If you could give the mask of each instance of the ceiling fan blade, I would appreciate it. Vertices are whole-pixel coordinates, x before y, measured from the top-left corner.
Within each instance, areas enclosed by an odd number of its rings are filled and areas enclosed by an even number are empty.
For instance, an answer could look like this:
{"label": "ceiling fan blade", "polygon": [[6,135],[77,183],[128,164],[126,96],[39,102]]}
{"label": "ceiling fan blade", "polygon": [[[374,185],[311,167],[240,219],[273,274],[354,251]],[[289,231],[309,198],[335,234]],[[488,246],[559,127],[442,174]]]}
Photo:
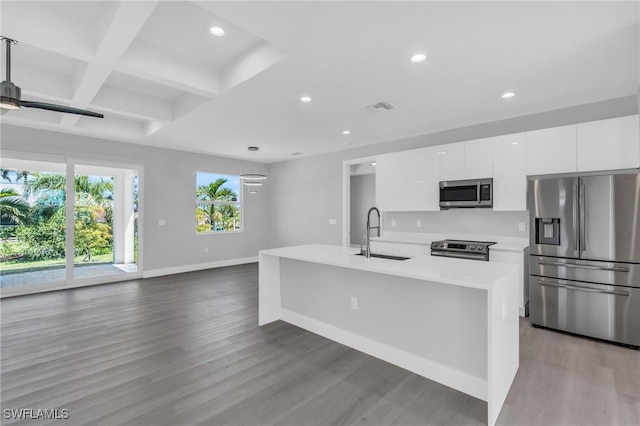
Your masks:
{"label": "ceiling fan blade", "polygon": [[103,114],[81,109],[73,108],[65,106],[53,104],[46,103],[21,100],[20,103],[22,107],[43,109],[52,111],[75,114],[93,117],[100,118],[104,118]]}

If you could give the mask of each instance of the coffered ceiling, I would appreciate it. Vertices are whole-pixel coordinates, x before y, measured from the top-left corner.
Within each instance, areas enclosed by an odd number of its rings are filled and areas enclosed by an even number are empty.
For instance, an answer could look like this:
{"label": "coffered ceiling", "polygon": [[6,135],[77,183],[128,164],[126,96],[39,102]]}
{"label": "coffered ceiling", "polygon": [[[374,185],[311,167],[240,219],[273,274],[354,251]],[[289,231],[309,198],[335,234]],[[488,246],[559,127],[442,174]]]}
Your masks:
{"label": "coffered ceiling", "polygon": [[[0,1],[1,34],[19,41],[12,49],[12,81],[23,89],[22,99],[56,103],[102,112],[104,120],[25,108],[0,116],[1,123],[266,162],[288,159],[294,151],[309,155],[631,95],[639,88],[639,5],[637,1],[570,2],[478,1],[463,2],[263,1]],[[373,111],[364,107],[383,100],[396,107],[388,111]],[[212,36],[208,29],[214,25],[225,30],[223,37]],[[411,63],[413,53],[427,53],[425,62]],[[510,90],[517,95],[505,100],[500,95]],[[260,146],[260,152],[247,152],[248,145]],[[310,96],[311,102],[301,103],[301,96]]]}

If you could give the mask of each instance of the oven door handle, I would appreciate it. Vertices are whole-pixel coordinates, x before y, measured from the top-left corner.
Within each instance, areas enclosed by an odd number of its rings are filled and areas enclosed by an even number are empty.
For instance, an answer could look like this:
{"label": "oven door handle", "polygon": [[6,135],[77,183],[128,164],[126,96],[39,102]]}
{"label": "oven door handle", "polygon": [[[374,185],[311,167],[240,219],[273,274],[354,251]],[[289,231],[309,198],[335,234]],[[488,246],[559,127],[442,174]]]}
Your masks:
{"label": "oven door handle", "polygon": [[606,267],[590,265],[583,265],[567,263],[549,261],[543,260],[539,260],[538,263],[540,265],[557,266],[561,266],[571,268],[583,269],[594,270],[599,270],[617,272],[624,272],[629,273],[629,267]]}
{"label": "oven door handle", "polygon": [[447,257],[467,259],[480,260],[486,260],[486,256],[482,254],[474,254],[458,253],[444,252],[432,251],[430,255],[435,256]]}
{"label": "oven door handle", "polygon": [[607,294],[621,296],[629,296],[629,291],[609,290],[602,290],[584,287],[567,284],[562,284],[546,282],[547,281],[538,280],[538,284],[542,286],[546,286],[555,287],[588,292],[597,293]]}

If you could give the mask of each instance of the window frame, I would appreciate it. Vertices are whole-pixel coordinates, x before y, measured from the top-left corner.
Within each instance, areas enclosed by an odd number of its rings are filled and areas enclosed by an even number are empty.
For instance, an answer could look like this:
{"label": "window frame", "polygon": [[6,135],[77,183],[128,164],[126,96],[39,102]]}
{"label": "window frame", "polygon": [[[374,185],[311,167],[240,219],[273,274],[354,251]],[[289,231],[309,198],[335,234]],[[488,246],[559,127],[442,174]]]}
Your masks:
{"label": "window frame", "polygon": [[[242,181],[239,175],[229,174],[216,172],[197,170],[195,173],[195,217],[196,235],[214,235],[235,234],[244,232],[244,198],[242,195],[243,186]],[[223,230],[217,231],[214,229],[207,231],[199,231],[198,226],[197,209],[202,205],[213,205],[217,206],[232,205],[237,206],[240,215],[239,228],[231,230]],[[216,200],[202,200],[198,199],[198,174],[215,175],[219,178],[236,178],[238,182],[238,191],[236,194],[236,201]],[[228,181],[221,187],[223,188],[227,186]]]}

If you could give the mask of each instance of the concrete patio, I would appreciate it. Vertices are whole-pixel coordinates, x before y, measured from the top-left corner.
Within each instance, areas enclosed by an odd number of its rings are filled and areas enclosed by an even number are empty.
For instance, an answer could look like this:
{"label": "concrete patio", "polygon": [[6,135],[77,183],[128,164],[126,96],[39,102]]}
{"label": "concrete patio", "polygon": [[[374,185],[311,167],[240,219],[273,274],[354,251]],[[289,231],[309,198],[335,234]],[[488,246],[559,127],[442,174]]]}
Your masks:
{"label": "concrete patio", "polygon": [[[4,273],[0,274],[0,288],[5,288],[41,284],[58,281],[64,281],[65,277],[65,270],[62,266],[53,268],[31,271],[12,273]],[[94,265],[77,265],[74,269],[74,278],[80,279],[133,272],[137,271],[137,264],[96,264]]]}

